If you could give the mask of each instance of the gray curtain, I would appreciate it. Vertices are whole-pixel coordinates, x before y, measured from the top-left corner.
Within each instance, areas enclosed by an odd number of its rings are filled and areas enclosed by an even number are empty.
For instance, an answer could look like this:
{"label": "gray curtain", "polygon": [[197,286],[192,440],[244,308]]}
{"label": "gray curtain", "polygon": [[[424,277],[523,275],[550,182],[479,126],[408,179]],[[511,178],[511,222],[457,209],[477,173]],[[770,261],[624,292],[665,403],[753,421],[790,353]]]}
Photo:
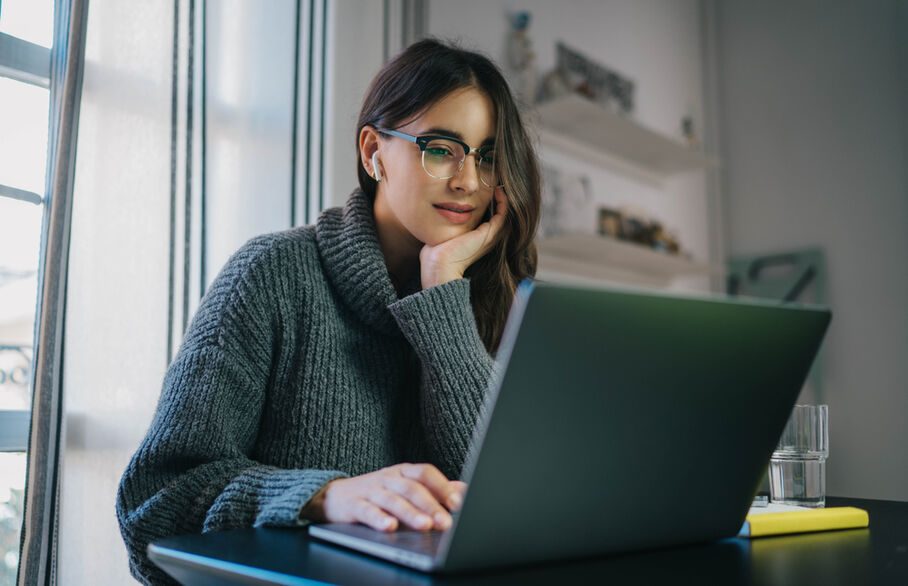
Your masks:
{"label": "gray curtain", "polygon": [[28,459],[18,581],[19,585],[55,584],[56,531],[59,497],[60,450],[62,435],[62,393],[63,329],[76,142],[84,60],[84,48],[88,0],[56,0],[54,41],[51,53],[48,157],[49,165],[46,186],[46,206],[42,229],[42,244],[33,375],[33,397],[28,449]]}

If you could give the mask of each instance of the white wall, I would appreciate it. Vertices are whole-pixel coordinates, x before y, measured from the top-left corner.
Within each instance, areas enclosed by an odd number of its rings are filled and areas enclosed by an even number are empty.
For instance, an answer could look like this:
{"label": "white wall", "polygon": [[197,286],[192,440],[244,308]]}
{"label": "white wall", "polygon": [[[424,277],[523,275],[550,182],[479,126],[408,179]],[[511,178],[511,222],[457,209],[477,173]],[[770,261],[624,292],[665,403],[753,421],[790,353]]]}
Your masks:
{"label": "white wall", "polygon": [[824,347],[824,396],[829,405],[830,445],[828,492],[833,495],[908,500],[908,339],[908,86],[908,5],[897,0],[804,2],[735,0],[716,3],[720,38],[720,78],[727,242],[731,254],[759,254],[816,246],[824,248],[828,267],[828,302],[835,314]]}
{"label": "white wall", "polygon": [[[702,137],[705,118],[703,93],[704,77],[701,54],[700,4],[695,0],[637,0],[633,2],[618,0],[573,0],[562,2],[539,0],[467,0],[456,2],[440,2],[430,1],[428,32],[433,35],[459,40],[467,47],[484,51],[507,71],[506,41],[509,30],[507,14],[514,11],[528,11],[533,15],[528,35],[532,38],[540,78],[555,66],[556,41],[561,41],[592,59],[631,78],[635,84],[635,108],[632,119],[651,129],[681,141],[681,118],[692,115],[698,133]],[[543,162],[570,174],[585,175],[590,179],[593,195],[592,200],[572,211],[579,229],[595,232],[598,206],[625,207],[649,213],[677,231],[683,247],[697,260],[723,262],[719,259],[710,259],[710,229],[705,172],[694,172],[672,177],[659,187],[587,163],[543,145],[539,154]],[[677,288],[704,289],[710,287],[706,279],[695,278],[676,283]]]}

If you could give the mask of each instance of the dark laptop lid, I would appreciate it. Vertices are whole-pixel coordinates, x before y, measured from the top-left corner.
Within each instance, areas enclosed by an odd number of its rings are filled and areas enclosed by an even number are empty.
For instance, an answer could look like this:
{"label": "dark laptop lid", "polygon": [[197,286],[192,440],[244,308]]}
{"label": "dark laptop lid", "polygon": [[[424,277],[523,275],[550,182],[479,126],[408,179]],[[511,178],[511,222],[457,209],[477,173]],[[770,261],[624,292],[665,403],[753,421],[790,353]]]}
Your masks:
{"label": "dark laptop lid", "polygon": [[805,379],[831,317],[828,309],[772,303],[585,288],[526,282],[519,289],[499,353],[500,388],[494,383],[466,472],[469,489],[451,535],[443,567],[448,570],[563,558],[711,540],[736,534],[759,485],[765,466]]}

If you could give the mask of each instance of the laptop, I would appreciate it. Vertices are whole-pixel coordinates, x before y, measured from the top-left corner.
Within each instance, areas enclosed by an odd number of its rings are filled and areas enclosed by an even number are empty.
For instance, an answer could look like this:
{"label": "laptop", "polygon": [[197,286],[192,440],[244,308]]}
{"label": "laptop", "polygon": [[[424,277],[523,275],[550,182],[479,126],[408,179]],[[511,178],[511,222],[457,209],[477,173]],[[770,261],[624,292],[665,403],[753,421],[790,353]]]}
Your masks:
{"label": "laptop", "polygon": [[828,309],[766,301],[682,296],[670,294],[525,282],[517,290],[497,357],[498,371],[491,384],[462,477],[469,486],[451,529],[445,532],[400,531],[388,534],[355,524],[318,524],[309,526],[309,536],[426,572],[450,572],[709,542],[738,534],[774,449],[832,317]]}

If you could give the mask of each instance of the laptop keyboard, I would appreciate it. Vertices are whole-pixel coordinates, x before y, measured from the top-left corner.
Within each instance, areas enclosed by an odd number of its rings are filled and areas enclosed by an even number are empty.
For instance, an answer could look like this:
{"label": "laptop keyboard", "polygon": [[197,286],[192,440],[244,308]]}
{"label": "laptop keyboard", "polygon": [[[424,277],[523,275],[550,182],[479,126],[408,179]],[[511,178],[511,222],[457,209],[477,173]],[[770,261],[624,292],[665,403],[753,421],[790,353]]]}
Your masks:
{"label": "laptop keyboard", "polygon": [[380,541],[393,546],[411,551],[432,555],[437,552],[444,532],[440,531],[432,531],[424,532],[409,530],[399,530],[391,533],[381,534]]}
{"label": "laptop keyboard", "polygon": [[[330,524],[314,525],[310,527],[310,533],[316,530],[315,537],[346,545],[346,541],[331,536],[331,534],[338,534],[370,542],[399,550],[431,557],[436,557],[440,549],[445,532],[441,531],[422,532],[413,530],[400,530],[388,533],[380,532],[360,524]],[[319,534],[327,531],[327,535]],[[355,546],[350,545],[354,549],[359,549]]]}

